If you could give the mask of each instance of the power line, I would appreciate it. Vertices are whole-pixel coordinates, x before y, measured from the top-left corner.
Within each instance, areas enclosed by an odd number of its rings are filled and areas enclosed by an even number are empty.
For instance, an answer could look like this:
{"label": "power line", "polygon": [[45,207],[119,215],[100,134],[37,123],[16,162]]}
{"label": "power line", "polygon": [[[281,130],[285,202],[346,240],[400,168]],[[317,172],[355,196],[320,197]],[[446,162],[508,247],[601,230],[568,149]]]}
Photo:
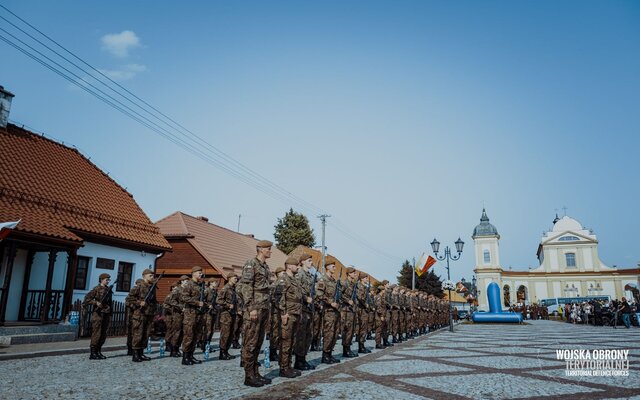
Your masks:
{"label": "power line", "polygon": [[[0,18],[46,49],[105,87],[150,117],[142,114],[85,79],[25,42],[5,29],[0,30],[14,40],[0,34],[0,39],[40,64],[113,108],[192,154],[227,173],[259,191],[286,204],[295,204],[314,213],[324,213],[321,208],[301,198],[249,168],[207,141],[121,85],[19,16],[1,4],[0,7],[27,26],[90,69],[90,71],[77,64],[9,20],[1,15]],[[332,224],[339,232],[363,246],[393,261],[400,259],[384,253],[361,237],[336,222]]]}

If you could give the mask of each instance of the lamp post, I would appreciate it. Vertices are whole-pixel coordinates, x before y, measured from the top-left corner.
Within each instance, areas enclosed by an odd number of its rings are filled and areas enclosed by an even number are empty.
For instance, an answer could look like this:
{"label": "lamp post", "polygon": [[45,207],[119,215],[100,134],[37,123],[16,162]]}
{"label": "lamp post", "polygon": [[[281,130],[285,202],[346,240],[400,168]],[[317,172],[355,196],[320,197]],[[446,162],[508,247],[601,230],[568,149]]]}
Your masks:
{"label": "lamp post", "polygon": [[477,279],[475,275],[474,275],[472,279],[472,293],[474,297],[474,302],[473,307],[475,312],[476,307],[476,303],[478,298],[477,284]]}
{"label": "lamp post", "polygon": [[[450,260],[455,261],[459,259],[463,250],[464,242],[459,238],[455,243],[457,254],[457,256],[451,255],[451,251],[448,245],[445,248],[444,254],[442,257],[438,256],[440,244],[435,237],[431,244],[433,252],[435,256],[438,260],[442,261],[446,259],[447,263],[447,280],[450,280],[450,268],[449,264]],[[449,288],[449,327],[450,332],[453,332],[453,321],[452,317],[451,296],[451,291]]]}

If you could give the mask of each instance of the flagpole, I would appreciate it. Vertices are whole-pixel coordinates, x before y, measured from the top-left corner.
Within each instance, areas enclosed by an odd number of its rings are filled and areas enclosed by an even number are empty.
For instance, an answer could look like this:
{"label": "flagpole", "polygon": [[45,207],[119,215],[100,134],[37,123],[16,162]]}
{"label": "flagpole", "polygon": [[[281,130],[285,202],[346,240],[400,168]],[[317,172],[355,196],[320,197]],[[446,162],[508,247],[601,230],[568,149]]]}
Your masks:
{"label": "flagpole", "polygon": [[412,275],[412,290],[415,290],[415,278],[416,272],[415,257],[413,258]]}

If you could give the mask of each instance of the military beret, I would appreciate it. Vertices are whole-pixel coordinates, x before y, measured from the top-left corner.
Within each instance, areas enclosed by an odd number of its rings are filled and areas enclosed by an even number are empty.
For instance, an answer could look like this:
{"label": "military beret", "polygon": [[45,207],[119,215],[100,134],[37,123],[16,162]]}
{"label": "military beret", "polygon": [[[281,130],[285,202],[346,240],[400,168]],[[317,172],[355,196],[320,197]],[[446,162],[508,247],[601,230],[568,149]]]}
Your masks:
{"label": "military beret", "polygon": [[257,242],[256,247],[261,248],[266,248],[274,246],[272,245],[274,244],[270,241],[266,240],[261,240]]}
{"label": "military beret", "polygon": [[143,279],[138,279],[135,281],[135,285],[140,285],[143,281],[144,283]]}
{"label": "military beret", "polygon": [[283,266],[279,266],[275,269],[275,273],[277,274],[285,271],[285,268]]}
{"label": "military beret", "polygon": [[190,277],[186,275],[181,275],[179,280],[182,281],[190,279]]}
{"label": "military beret", "polygon": [[299,260],[298,258],[293,256],[290,256],[286,259],[285,264],[286,265],[297,265],[299,264]]}
{"label": "military beret", "polygon": [[99,281],[103,280],[104,279],[110,278],[110,275],[106,273],[103,273],[99,275]]}
{"label": "military beret", "polygon": [[180,286],[183,281],[182,279],[178,279],[178,280],[175,285],[176,286]]}
{"label": "military beret", "polygon": [[191,272],[194,273],[200,271],[204,270],[201,268],[203,267],[197,266],[193,266]]}
{"label": "military beret", "polygon": [[154,271],[153,271],[150,269],[145,269],[142,273],[143,276],[149,274],[155,274]]}
{"label": "military beret", "polygon": [[389,288],[394,289],[398,288],[398,285],[396,284],[391,284],[389,287]]}
{"label": "military beret", "polygon": [[207,282],[217,282],[218,280],[218,279],[214,277],[210,277],[212,278],[207,279]]}
{"label": "military beret", "polygon": [[378,291],[382,291],[386,289],[382,286],[384,285],[381,285],[377,287]]}
{"label": "military beret", "polygon": [[331,266],[331,265],[335,266],[336,264],[336,262],[334,261],[325,261],[325,268]]}
{"label": "military beret", "polygon": [[237,274],[233,273],[231,273],[227,275],[227,279],[230,280],[232,278],[239,278]]}
{"label": "military beret", "polygon": [[387,285],[389,282],[388,280],[384,280],[381,282],[381,286]]}
{"label": "military beret", "polygon": [[309,254],[302,254],[299,259],[300,262],[304,261],[311,258],[313,257]]}
{"label": "military beret", "polygon": [[352,274],[350,273],[356,272],[356,269],[350,266],[350,267],[347,268],[346,271],[347,274]]}
{"label": "military beret", "polygon": [[369,278],[368,277],[370,276],[364,272],[360,272],[359,275],[359,279]]}

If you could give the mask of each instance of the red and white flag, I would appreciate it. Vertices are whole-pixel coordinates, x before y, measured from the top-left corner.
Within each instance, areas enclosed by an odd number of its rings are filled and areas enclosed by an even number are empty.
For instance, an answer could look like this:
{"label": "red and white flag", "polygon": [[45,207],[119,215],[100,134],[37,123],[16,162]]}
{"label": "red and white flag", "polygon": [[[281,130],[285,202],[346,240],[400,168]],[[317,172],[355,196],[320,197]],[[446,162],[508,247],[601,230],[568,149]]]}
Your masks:
{"label": "red and white flag", "polygon": [[416,273],[419,277],[423,274],[428,271],[428,269],[436,263],[436,259],[431,256],[427,256],[424,252],[422,255],[417,263],[416,262],[415,269]]}
{"label": "red and white flag", "polygon": [[16,227],[21,220],[17,220],[19,221],[11,222],[0,222],[0,241],[7,237],[12,230]]}

